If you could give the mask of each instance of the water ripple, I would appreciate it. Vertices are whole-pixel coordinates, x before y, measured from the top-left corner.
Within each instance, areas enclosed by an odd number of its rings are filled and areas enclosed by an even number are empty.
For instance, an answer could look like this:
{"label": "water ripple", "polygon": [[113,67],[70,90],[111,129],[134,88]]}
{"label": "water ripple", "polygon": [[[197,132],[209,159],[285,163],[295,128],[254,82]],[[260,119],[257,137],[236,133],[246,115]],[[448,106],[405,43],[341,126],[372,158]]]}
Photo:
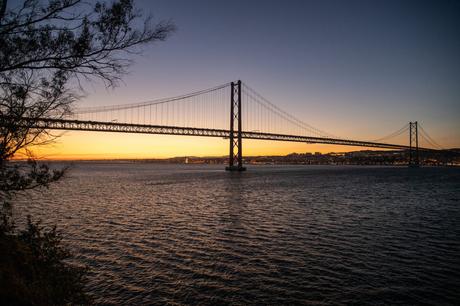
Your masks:
{"label": "water ripple", "polygon": [[460,225],[460,170],[428,168],[416,169],[376,167],[255,167],[244,173],[226,173],[217,166],[185,166],[142,164],[77,164],[66,178],[46,192],[26,196],[15,204],[15,214],[19,218],[29,213],[49,224],[57,223],[65,236],[64,242],[77,254],[76,261],[91,268],[87,287],[99,304],[110,305],[128,304],[133,305],[185,305],[189,304],[210,305],[284,305],[303,304],[307,305],[354,304],[368,305],[407,304],[456,305],[460,299],[457,286],[460,282]]}

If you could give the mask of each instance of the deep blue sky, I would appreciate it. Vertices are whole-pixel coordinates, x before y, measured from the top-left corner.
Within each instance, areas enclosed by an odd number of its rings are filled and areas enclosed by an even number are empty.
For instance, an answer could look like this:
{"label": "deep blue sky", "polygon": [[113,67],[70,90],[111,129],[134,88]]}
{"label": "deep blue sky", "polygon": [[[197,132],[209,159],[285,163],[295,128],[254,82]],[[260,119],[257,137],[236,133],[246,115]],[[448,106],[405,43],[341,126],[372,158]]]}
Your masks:
{"label": "deep blue sky", "polygon": [[167,41],[148,48],[143,58],[138,60],[125,84],[115,91],[117,98],[133,101],[177,94],[237,79],[241,79],[283,108],[295,114],[311,124],[335,134],[347,136],[371,137],[387,133],[411,120],[418,120],[441,142],[455,138],[454,144],[460,145],[460,1],[215,1],[159,0],[153,1],[137,1],[138,6],[158,19],[172,18],[179,30]]}
{"label": "deep blue sky", "polygon": [[135,3],[146,14],[151,13],[158,20],[171,18],[179,29],[169,40],[146,48],[142,57],[138,57],[124,83],[114,91],[106,90],[99,83],[88,89],[89,95],[82,101],[81,105],[94,105],[127,103],[180,94],[239,79],[245,82],[282,108],[314,126],[340,136],[373,139],[392,132],[408,122],[417,120],[443,145],[460,146],[460,0],[418,1],[320,1],[292,0],[279,1],[167,0],[139,0]]}

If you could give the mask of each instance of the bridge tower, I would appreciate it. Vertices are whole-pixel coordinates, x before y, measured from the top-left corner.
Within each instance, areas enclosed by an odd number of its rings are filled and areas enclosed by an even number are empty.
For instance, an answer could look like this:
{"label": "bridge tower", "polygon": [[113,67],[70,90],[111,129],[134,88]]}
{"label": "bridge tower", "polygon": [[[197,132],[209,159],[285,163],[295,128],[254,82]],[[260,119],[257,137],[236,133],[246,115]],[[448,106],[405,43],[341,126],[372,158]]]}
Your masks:
{"label": "bridge tower", "polygon": [[[229,137],[230,145],[229,160],[229,164],[226,170],[231,171],[244,171],[247,169],[243,167],[242,154],[242,113],[241,100],[242,96],[241,85],[241,81],[239,80],[235,83],[231,81],[231,95],[230,100],[231,104],[230,111],[230,133]],[[235,137],[235,131],[236,133],[236,140]]]}
{"label": "bridge tower", "polygon": [[418,125],[417,121],[413,122],[410,122],[409,125],[409,167],[419,167],[419,163],[418,136]]}

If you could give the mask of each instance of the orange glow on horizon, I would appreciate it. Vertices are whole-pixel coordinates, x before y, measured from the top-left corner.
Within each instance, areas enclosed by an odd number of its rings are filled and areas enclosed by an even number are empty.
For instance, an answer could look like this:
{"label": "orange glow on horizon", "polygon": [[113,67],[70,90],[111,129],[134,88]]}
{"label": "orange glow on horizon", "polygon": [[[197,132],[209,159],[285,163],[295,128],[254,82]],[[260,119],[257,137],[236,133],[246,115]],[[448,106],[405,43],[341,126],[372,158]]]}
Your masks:
{"label": "orange glow on horizon", "polygon": [[[116,159],[159,159],[183,156],[212,157],[228,156],[229,144],[228,139],[222,139],[211,137],[200,137],[165,135],[133,134],[94,132],[72,132],[64,132],[53,144],[33,148],[33,154],[37,159],[52,160],[93,160]],[[297,143],[293,142],[283,142],[260,140],[243,140],[243,156],[286,155],[292,153],[318,152],[322,153],[337,152],[344,152],[364,150],[368,148],[331,145]]]}

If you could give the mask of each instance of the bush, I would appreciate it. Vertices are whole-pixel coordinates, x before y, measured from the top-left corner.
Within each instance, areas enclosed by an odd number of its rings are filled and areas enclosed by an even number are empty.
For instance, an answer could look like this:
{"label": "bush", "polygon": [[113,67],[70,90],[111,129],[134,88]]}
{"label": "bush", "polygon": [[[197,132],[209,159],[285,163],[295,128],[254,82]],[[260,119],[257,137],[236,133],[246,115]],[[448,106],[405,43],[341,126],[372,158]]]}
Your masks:
{"label": "bush", "polygon": [[90,300],[84,291],[85,273],[87,269],[72,265],[67,261],[71,256],[68,250],[61,246],[61,236],[54,227],[50,230],[43,229],[39,223],[33,223],[29,216],[26,229],[16,233],[0,232],[0,305],[50,305],[89,304]]}

